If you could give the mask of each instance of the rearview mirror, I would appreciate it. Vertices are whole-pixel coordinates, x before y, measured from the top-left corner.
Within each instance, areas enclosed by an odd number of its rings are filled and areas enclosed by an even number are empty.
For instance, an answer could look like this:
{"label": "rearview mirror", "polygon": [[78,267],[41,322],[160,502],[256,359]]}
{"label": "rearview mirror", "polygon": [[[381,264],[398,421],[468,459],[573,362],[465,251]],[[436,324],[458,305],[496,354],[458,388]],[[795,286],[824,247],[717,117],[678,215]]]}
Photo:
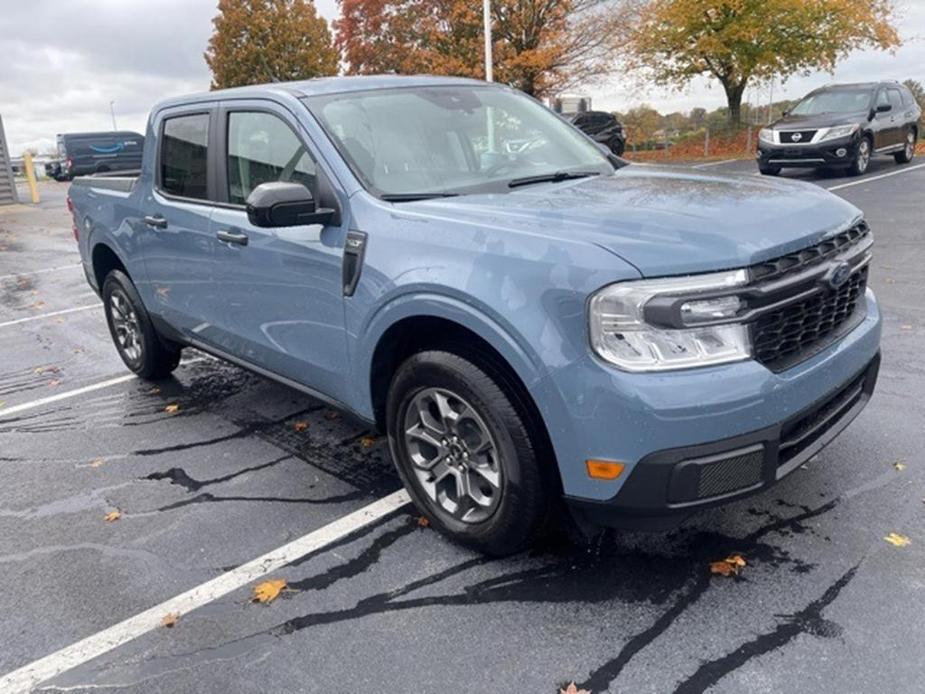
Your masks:
{"label": "rearview mirror", "polygon": [[264,228],[285,227],[314,224],[328,224],[333,218],[335,213],[333,209],[317,208],[312,193],[302,184],[287,182],[269,182],[258,185],[246,199],[246,209],[249,221],[255,226]]}

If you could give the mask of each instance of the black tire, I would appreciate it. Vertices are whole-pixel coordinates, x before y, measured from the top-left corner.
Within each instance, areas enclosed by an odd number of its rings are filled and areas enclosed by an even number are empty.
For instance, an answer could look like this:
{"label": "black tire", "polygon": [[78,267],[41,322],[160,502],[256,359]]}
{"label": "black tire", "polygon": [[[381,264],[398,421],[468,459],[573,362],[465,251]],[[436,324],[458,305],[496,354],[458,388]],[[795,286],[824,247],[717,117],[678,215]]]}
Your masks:
{"label": "black tire", "polygon": [[775,176],[779,175],[782,169],[778,166],[774,166],[764,165],[759,164],[759,171],[762,175]]}
{"label": "black tire", "polygon": [[851,176],[858,176],[862,175],[867,171],[873,151],[873,147],[871,139],[865,136],[861,140],[858,146],[854,159],[849,167],[847,167],[847,173]]}
{"label": "black tire", "polygon": [[[539,458],[542,444],[499,380],[489,376],[490,364],[483,369],[476,362],[449,352],[433,350],[421,352],[407,359],[394,374],[389,390],[386,411],[386,424],[392,456],[404,484],[417,507],[437,530],[456,541],[490,555],[502,556],[518,552],[533,542],[549,516],[553,501],[552,484]],[[482,460],[499,470],[497,487],[487,482],[474,470],[486,467],[476,460],[479,445],[471,443],[472,435],[459,436],[465,452],[431,446],[434,460],[439,460],[449,472],[439,480],[411,459],[429,447],[406,435],[408,421],[420,417],[422,401],[441,392],[464,413],[457,422],[458,428],[441,423],[440,430],[446,433],[445,444],[468,423],[470,429],[485,429],[474,441],[484,443],[487,438],[492,447]],[[444,499],[459,491],[457,474],[476,481],[477,494],[494,506],[489,512],[465,495],[458,505],[463,510],[468,502],[476,518],[456,517],[437,500],[443,492]],[[424,477],[434,477],[432,493],[426,489]]]}
{"label": "black tire", "polygon": [[126,367],[142,378],[154,380],[166,377],[179,365],[181,354],[180,346],[163,339],[155,329],[136,289],[130,278],[123,271],[113,270],[107,276],[101,289],[107,323],[114,344]]}
{"label": "black tire", "polygon": [[905,134],[904,151],[895,154],[894,158],[897,164],[903,164],[910,163],[913,159],[915,155],[916,141],[916,131],[911,129]]}

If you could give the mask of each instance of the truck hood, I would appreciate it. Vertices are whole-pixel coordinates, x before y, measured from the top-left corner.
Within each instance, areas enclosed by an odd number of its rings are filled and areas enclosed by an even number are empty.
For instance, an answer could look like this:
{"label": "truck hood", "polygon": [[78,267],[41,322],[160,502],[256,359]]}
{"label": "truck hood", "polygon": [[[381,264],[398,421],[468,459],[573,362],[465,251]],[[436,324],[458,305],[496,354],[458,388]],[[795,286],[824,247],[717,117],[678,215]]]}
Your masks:
{"label": "truck hood", "polygon": [[632,164],[610,175],[557,183],[536,185],[505,194],[483,194],[401,204],[401,209],[422,216],[490,228],[591,243],[624,259],[648,277],[675,275],[738,268],[757,263],[813,245],[861,216],[859,209],[819,187],[803,182],[750,175],[721,175],[681,168]]}

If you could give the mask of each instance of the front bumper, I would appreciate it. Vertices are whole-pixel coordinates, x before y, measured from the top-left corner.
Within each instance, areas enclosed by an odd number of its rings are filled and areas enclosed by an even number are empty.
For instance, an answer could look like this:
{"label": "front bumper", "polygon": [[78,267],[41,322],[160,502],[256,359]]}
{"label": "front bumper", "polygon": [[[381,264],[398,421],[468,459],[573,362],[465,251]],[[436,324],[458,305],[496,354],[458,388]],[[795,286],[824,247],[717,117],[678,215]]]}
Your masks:
{"label": "front bumper", "polygon": [[601,502],[566,498],[574,513],[590,524],[638,529],[666,529],[675,526],[694,511],[728,502],[760,491],[770,487],[814,456],[848,426],[866,405],[874,390],[879,370],[880,358],[879,352],[865,368],[845,385],[784,422],[761,430],[711,443],[654,452],[639,462],[634,472],[613,499]]}
{"label": "front bumper", "polygon": [[[758,150],[756,156],[758,163],[764,166],[787,167],[848,167],[856,157],[859,139],[855,136],[831,140],[816,144],[794,145],[780,145],[767,143],[763,141],[759,142]],[[845,154],[839,155],[840,150]]]}

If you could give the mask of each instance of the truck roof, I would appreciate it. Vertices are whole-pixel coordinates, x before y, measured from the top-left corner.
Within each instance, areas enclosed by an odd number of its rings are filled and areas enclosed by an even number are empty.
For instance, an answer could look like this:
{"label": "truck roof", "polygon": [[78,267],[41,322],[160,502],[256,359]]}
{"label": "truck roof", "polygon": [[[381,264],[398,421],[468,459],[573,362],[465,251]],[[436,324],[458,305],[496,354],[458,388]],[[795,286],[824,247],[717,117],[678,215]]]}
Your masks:
{"label": "truck roof", "polygon": [[327,77],[298,81],[269,83],[197,93],[163,100],[156,105],[155,110],[162,108],[218,99],[255,98],[284,94],[301,97],[370,90],[420,86],[487,85],[488,83],[475,79],[426,75],[372,75],[368,76],[353,76]]}

